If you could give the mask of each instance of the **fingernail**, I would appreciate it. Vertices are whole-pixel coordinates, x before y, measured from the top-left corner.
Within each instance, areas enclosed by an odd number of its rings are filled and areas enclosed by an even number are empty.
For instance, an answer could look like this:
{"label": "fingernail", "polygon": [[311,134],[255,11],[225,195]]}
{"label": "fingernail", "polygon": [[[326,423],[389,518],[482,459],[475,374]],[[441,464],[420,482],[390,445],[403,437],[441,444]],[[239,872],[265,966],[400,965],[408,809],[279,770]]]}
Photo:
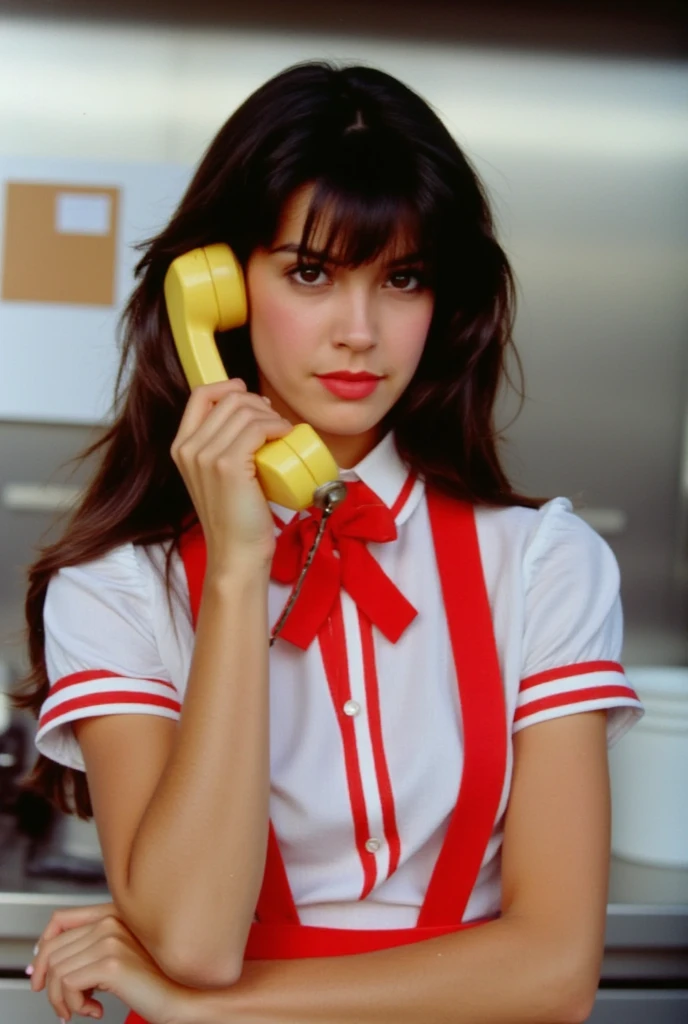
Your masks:
{"label": "fingernail", "polygon": [[270,398],[266,396],[262,396],[263,400],[266,404],[271,405],[271,401]]}
{"label": "fingernail", "polygon": [[33,949],[33,955],[36,956],[39,952],[39,945],[37,942]]}
{"label": "fingernail", "polygon": [[25,969],[25,971],[26,975],[31,976],[34,972],[34,968],[32,965],[28,965]]}

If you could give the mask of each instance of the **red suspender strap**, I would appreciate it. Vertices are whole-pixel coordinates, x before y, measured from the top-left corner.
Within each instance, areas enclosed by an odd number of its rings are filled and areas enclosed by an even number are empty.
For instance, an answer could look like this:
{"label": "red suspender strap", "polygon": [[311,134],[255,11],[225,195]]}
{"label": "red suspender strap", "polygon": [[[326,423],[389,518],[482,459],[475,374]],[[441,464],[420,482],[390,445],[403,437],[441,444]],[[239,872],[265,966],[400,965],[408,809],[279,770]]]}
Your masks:
{"label": "red suspender strap", "polygon": [[458,682],[464,737],[464,764],[458,800],[448,828],[444,844],[433,873],[418,922],[419,928],[461,921],[476,881],[495,822],[505,779],[507,744],[507,731],[505,701],[480,553],[474,510],[470,504],[451,499],[429,488],[427,494],[428,508]]}
{"label": "red suspender strap", "polygon": [[198,524],[180,536],[180,553],[183,563],[189,592],[190,608],[193,627],[196,628],[200,606],[207,559],[205,539],[201,528]]}
{"label": "red suspender strap", "polygon": [[299,925],[298,911],[295,906],[274,826],[270,820],[269,829],[266,864],[263,882],[256,907],[256,916],[261,925],[269,924],[274,925]]}

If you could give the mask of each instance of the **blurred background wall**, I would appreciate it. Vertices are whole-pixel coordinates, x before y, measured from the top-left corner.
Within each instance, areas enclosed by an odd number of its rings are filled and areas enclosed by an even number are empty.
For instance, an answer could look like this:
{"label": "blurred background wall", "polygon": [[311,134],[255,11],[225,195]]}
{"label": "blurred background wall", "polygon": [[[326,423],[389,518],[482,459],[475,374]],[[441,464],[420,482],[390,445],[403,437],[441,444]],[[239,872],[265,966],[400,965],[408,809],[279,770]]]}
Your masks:
{"label": "blurred background wall", "polygon": [[[516,338],[524,364],[527,399],[519,417],[507,430],[506,462],[517,486],[540,495],[567,494],[612,546],[621,564],[627,627],[625,657],[629,664],[686,664],[686,629],[688,445],[688,302],[685,285],[688,244],[688,65],[680,5],[448,3],[304,3],[196,4],[24,2],[0,5],[0,186],[22,173],[24,179],[108,184],[123,189],[117,284],[113,306],[88,312],[63,305],[0,302],[0,656],[14,672],[20,668],[24,566],[54,517],[50,494],[23,491],[16,485],[80,484],[61,464],[89,441],[105,419],[116,364],[115,319],[132,285],[133,244],[163,224],[205,147],[231,111],[267,77],[296,61],[320,57],[373,64],[400,77],[433,104],[484,179],[493,202],[502,242],[512,260],[521,291]],[[513,397],[502,403],[500,418],[507,423],[515,409]]]}

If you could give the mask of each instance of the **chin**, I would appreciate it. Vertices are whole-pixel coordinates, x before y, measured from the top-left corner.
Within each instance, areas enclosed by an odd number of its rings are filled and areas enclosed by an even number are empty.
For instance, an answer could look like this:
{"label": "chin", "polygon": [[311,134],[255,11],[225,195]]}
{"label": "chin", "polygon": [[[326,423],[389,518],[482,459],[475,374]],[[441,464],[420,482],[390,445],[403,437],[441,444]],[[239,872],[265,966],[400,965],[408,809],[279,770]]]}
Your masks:
{"label": "chin", "polygon": [[366,434],[381,428],[381,424],[389,410],[385,409],[375,413],[369,412],[365,415],[363,410],[350,409],[345,412],[340,411],[336,414],[314,415],[304,417],[309,424],[319,433],[345,437],[353,437]]}

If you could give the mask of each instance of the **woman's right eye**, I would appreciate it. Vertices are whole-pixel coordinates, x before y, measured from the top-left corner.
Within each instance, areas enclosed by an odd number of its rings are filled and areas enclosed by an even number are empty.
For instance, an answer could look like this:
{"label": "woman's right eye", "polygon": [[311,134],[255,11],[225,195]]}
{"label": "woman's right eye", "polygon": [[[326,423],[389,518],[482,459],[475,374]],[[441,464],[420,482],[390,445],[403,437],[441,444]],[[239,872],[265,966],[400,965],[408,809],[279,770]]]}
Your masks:
{"label": "woman's right eye", "polygon": [[326,283],[329,279],[321,264],[308,264],[302,263],[290,269],[288,274],[296,283],[307,286],[313,286]]}

